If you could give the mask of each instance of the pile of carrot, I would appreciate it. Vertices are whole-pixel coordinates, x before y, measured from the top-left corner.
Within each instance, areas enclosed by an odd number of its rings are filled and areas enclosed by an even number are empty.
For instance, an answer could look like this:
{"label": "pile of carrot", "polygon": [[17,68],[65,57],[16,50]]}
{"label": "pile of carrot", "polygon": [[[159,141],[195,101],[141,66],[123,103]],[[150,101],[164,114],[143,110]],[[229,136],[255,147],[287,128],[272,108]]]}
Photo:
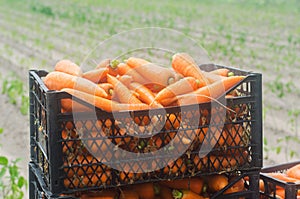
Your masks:
{"label": "pile of carrot", "polygon": [[[215,69],[209,72],[200,69],[192,57],[185,53],[175,53],[172,58],[170,67],[164,67],[141,58],[130,57],[122,63],[117,60],[105,59],[91,70],[85,72],[76,64],[69,60],[62,60],[56,63],[53,70],[42,79],[49,90],[63,91],[85,102],[91,106],[87,106],[72,99],[61,99],[62,112],[91,112],[94,106],[106,112],[157,109],[174,106],[205,103],[218,100],[219,97],[227,93],[227,91],[241,82],[246,76],[236,75],[227,68]],[[109,125],[98,121],[99,128],[95,130],[86,126],[84,127],[90,130],[91,135],[95,134],[96,141],[81,141],[78,134],[79,130],[76,123],[71,128],[66,127],[62,132],[63,146],[63,152],[69,161],[64,161],[65,171],[68,177],[65,181],[65,186],[69,188],[108,185],[111,181],[110,169],[106,167],[98,167],[97,157],[92,157],[100,151],[104,153],[106,149],[104,142],[113,142],[119,147],[137,153],[142,152],[144,153],[153,148],[158,149],[162,147],[172,140],[185,144],[189,144],[193,141],[183,136],[175,138],[176,130],[181,126],[180,115],[166,114],[167,119],[164,125],[165,130],[170,131],[167,136],[156,135],[142,141],[137,138],[125,136],[130,130],[108,121]],[[219,140],[210,140],[214,145],[245,146],[241,139],[245,129],[239,124],[227,126],[219,132],[223,136],[214,136]],[[169,196],[154,196],[150,198],[190,198],[195,193],[200,198],[204,198],[198,193],[186,187],[170,187],[167,182],[165,186],[159,183],[161,190],[168,190]],[[228,151],[229,156],[223,154],[209,157],[215,170],[233,167],[240,163],[236,159],[228,157],[235,152]],[[187,163],[181,158],[162,169],[166,175],[174,175],[188,173]],[[120,172],[119,180],[131,182],[142,176],[135,173]],[[148,125],[152,122],[149,117],[135,117],[133,121],[141,127]],[[197,134],[196,138],[202,143],[206,134],[207,129],[203,128],[202,134]],[[237,107],[235,115],[231,112],[230,116],[233,121],[243,107]],[[132,190],[124,189],[122,195],[132,195]],[[199,171],[203,164],[197,164],[198,156],[193,160]],[[237,93],[232,92],[225,97],[236,97]],[[68,169],[68,165],[74,163],[74,170]],[[111,136],[110,141],[102,138],[106,136]],[[82,165],[82,168],[76,168],[75,164]],[[142,193],[138,198],[146,198]],[[106,161],[112,158],[107,156]],[[91,145],[89,150],[85,147]],[[103,133],[97,134],[97,130]],[[216,190],[211,188],[210,192]],[[91,198],[99,198],[91,196]]]}
{"label": "pile of carrot", "polygon": [[233,178],[229,178],[224,174],[218,174],[214,175],[210,175],[205,177],[199,177],[187,178],[169,181],[151,182],[144,183],[132,185],[123,186],[118,188],[109,189],[98,191],[83,193],[80,198],[83,199],[209,199],[211,195],[219,191],[224,190],[224,194],[228,194],[232,193],[241,192],[245,190],[244,182],[245,183],[243,178],[240,179],[230,187],[226,187]]}
{"label": "pile of carrot", "polygon": [[[210,72],[202,71],[195,62],[192,57],[185,53],[175,53],[172,58],[172,62],[170,67],[164,67],[141,58],[134,57],[130,57],[123,62],[106,59],[100,63],[93,69],[88,71],[84,71],[76,64],[69,60],[62,60],[56,63],[54,70],[50,72],[44,79],[45,85],[51,90],[55,90],[64,91],[86,102],[107,112],[129,110],[140,110],[154,108],[159,108],[176,105],[182,105],[209,102],[216,99],[245,78],[245,76],[234,75],[232,72],[225,68],[215,69]],[[63,100],[62,107],[65,111],[87,111],[88,109],[78,103],[67,100]]]}
{"label": "pile of carrot", "polygon": [[[286,171],[282,172],[277,172],[263,173],[266,175],[281,182],[286,183],[294,183],[298,185],[300,185],[300,164],[298,164],[294,166],[287,169]],[[283,186],[277,185],[271,194],[272,195],[274,195],[275,192],[276,198],[281,199],[285,199],[285,190]],[[260,190],[261,192],[265,192],[265,184],[263,180],[261,178],[260,183]],[[296,194],[298,199],[299,197],[300,199],[300,189],[298,189]]]}

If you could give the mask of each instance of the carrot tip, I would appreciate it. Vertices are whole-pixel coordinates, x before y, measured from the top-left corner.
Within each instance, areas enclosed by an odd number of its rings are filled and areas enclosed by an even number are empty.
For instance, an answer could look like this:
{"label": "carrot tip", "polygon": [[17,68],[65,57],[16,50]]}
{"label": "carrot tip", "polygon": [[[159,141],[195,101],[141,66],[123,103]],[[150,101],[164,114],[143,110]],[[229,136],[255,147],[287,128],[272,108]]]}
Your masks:
{"label": "carrot tip", "polygon": [[180,190],[174,189],[172,192],[173,197],[176,199],[181,199],[183,196],[183,194]]}
{"label": "carrot tip", "polygon": [[175,83],[175,78],[173,77],[171,77],[169,78],[167,84],[168,82],[168,85]]}
{"label": "carrot tip", "polygon": [[234,76],[235,75],[234,72],[228,72],[228,77]]}
{"label": "carrot tip", "polygon": [[112,60],[110,63],[111,68],[116,69],[120,63],[120,61],[118,60]]}

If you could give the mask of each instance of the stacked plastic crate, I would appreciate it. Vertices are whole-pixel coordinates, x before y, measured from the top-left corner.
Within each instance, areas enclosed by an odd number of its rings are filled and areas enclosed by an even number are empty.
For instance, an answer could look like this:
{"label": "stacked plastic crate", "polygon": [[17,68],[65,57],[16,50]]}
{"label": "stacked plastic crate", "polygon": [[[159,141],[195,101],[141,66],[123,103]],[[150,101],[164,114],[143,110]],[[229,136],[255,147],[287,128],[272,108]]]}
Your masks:
{"label": "stacked plastic crate", "polygon": [[[109,113],[93,107],[83,101],[73,97],[64,92],[48,90],[41,80],[48,72],[33,70],[29,72],[30,94],[30,125],[31,147],[31,161],[29,165],[30,179],[30,198],[79,198],[82,193],[113,188],[118,192],[118,188],[136,184],[195,177],[209,177],[210,175],[222,173],[235,180],[218,192],[209,194],[209,198],[259,198],[259,178],[262,165],[262,103],[261,74],[244,71],[229,67],[236,75],[246,75],[245,79],[222,96],[223,100],[218,99],[208,103],[180,106],[175,106],[159,109],[115,112]],[[89,107],[91,111],[66,112],[62,110],[61,103],[63,99],[71,99],[85,106]],[[245,189],[236,193],[226,194],[227,190],[240,179],[244,179]],[[202,65],[202,69],[208,71],[216,67],[220,68],[226,66]],[[232,91],[239,95],[224,98]]]}

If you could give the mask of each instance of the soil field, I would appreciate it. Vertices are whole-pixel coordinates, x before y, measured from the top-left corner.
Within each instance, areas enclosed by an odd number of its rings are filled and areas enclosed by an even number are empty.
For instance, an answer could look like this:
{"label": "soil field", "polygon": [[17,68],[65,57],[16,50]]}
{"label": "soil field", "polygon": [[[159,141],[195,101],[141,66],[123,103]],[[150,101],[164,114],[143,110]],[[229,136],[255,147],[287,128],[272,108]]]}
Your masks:
{"label": "soil field", "polygon": [[[300,159],[300,30],[300,2],[296,0],[281,1],[258,0],[250,1],[243,0],[199,1],[195,0],[185,1],[141,1],[104,0],[95,2],[91,0],[83,1],[76,0],[72,1],[62,0],[45,1],[27,0],[0,0],[0,89],[1,93],[0,98],[0,128],[4,130],[0,137],[0,156],[4,155],[10,159],[23,158],[19,164],[21,174],[27,177],[27,164],[29,160],[29,115],[20,111],[26,102],[22,102],[19,95],[15,96],[17,100],[16,104],[12,103],[9,96],[4,90],[5,82],[11,82],[17,79],[22,83],[24,95],[28,95],[28,69],[39,69],[52,70],[55,63],[59,60],[65,58],[69,59],[80,65],[89,53],[93,49],[101,42],[116,34],[136,28],[151,27],[168,28],[182,33],[192,39],[206,50],[211,61],[218,64],[231,66],[263,74],[263,125],[264,147],[264,165],[268,165]],[[108,48],[99,50],[99,57],[108,57],[113,54],[119,53],[120,49],[118,45],[113,45]],[[170,40],[160,40],[162,45],[183,49],[187,48],[184,43],[178,41],[168,44]],[[126,43],[126,38],[122,38],[120,46]]]}

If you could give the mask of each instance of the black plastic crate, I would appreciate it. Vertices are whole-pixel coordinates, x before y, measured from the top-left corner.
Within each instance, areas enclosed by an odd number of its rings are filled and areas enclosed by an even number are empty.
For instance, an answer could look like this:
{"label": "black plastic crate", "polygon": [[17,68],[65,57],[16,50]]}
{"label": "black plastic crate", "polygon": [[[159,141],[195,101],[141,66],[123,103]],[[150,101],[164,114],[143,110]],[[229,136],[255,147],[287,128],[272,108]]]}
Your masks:
{"label": "black plastic crate", "polygon": [[[208,193],[204,196],[214,199],[241,199],[239,198],[247,199],[245,198],[252,199],[258,197],[256,187],[256,182],[259,177],[259,169],[258,171],[254,171],[239,173],[231,173],[228,177],[232,179],[227,186],[218,192],[214,193]],[[98,191],[88,192],[90,191],[82,192],[78,192],[71,194],[67,195],[61,194],[54,194],[50,191],[48,186],[44,183],[43,174],[35,163],[31,162],[29,164],[29,198],[32,199],[80,199],[85,194],[96,194],[101,196],[101,190],[97,192]],[[236,183],[243,178],[244,182],[245,189],[234,193],[226,193],[226,191],[232,187]],[[120,198],[121,190],[117,188],[114,189],[116,198]],[[159,184],[156,185],[159,186]]]}
{"label": "black plastic crate", "polygon": [[300,197],[298,196],[297,198],[297,193],[300,193],[300,181],[299,183],[285,182],[275,178],[267,175],[268,173],[277,172],[283,173],[284,172],[288,169],[298,164],[300,164],[300,161],[297,161],[293,162],[281,164],[280,164],[273,166],[266,167],[261,170],[260,178],[264,186],[264,190],[260,190],[261,198],[264,199],[277,199],[276,195],[277,195],[276,191],[276,187],[278,186],[285,190],[285,197],[283,198],[290,199],[296,199]]}
{"label": "black plastic crate", "polygon": [[52,194],[52,193],[49,189],[48,185],[45,184],[43,177],[44,175],[34,163],[29,163],[28,167],[29,169],[29,199],[78,199],[78,197],[72,196],[61,196]]}
{"label": "black plastic crate", "polygon": [[[162,109],[155,109],[139,111],[127,111],[108,113],[92,106],[64,92],[48,90],[43,83],[42,78],[47,75],[47,71],[37,71],[33,70],[29,71],[30,94],[30,117],[31,159],[38,167],[43,175],[44,182],[54,194],[67,193],[72,193],[80,191],[96,190],[137,183],[152,182],[169,179],[174,179],[218,173],[239,171],[243,172],[258,171],[262,166],[262,107],[261,74],[243,71],[227,67],[237,75],[243,75],[247,77],[239,84],[226,93],[230,93],[233,89],[240,95],[230,98],[220,97],[218,102],[206,103],[179,107],[175,106]],[[89,108],[91,111],[79,112],[64,112],[60,103],[66,99],[75,101]],[[202,69],[207,71],[226,66],[203,65]],[[143,127],[149,121],[155,121],[155,125]],[[154,156],[160,149],[164,152]],[[199,157],[200,148],[202,157]],[[258,191],[258,182],[255,190]]]}
{"label": "black plastic crate", "polygon": [[[221,190],[215,193],[207,195],[211,199],[250,199],[259,198],[259,193],[257,183],[259,178],[259,174],[260,170],[255,170],[253,171],[235,172],[227,173],[228,178],[233,180],[230,180],[228,185]],[[243,180],[245,189],[232,193],[226,193],[226,191],[230,190],[234,185],[236,183],[241,180],[242,178]]]}

